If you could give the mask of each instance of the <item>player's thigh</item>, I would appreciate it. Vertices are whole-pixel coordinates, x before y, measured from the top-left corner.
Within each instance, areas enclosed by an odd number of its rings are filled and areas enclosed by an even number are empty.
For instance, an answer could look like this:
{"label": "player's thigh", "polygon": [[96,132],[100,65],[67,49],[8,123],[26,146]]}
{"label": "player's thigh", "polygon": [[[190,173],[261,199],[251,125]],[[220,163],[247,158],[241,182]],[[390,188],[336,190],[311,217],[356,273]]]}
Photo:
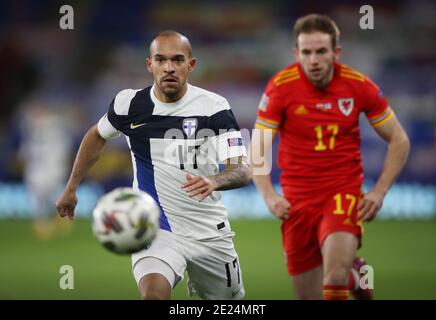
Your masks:
{"label": "player's thigh", "polygon": [[156,273],[162,274],[169,282],[172,288],[181,280],[186,269],[187,262],[185,257],[179,248],[179,244],[174,235],[170,232],[160,229],[158,232],[156,237],[149,248],[140,251],[132,255],[132,269],[134,277],[138,285],[143,277],[149,274]]}
{"label": "player's thigh", "polygon": [[138,288],[143,299],[170,299],[172,290],[176,282],[178,277],[172,268],[165,262],[153,257],[147,257],[138,261],[135,265],[133,269],[134,276],[138,284]]}
{"label": "player's thigh", "polygon": [[286,262],[289,275],[293,276],[305,273],[318,267],[322,262],[320,247],[318,241],[318,230],[322,215],[322,207],[315,205],[311,202],[302,200],[294,201],[297,205],[292,207],[290,213],[289,217],[282,225],[282,242],[286,257]]}
{"label": "player's thigh", "polygon": [[317,267],[306,272],[302,273],[292,276],[292,280],[295,293],[298,299],[303,300],[322,300],[323,276],[323,265]]}
{"label": "player's thigh", "polygon": [[239,259],[231,239],[222,239],[214,241],[200,242],[196,241],[190,249],[193,256],[189,261],[187,266],[188,278],[188,287],[191,295],[197,295],[202,299],[214,300],[221,299],[242,299],[245,293]]}
{"label": "player's thigh", "polygon": [[339,231],[329,234],[326,238],[322,247],[323,265],[326,273],[336,270],[340,271],[342,268],[346,273],[350,269],[353,263],[358,247],[359,241],[356,235],[349,232]]}
{"label": "player's thigh", "polygon": [[331,234],[339,232],[344,232],[352,234],[358,241],[358,247],[360,247],[363,230],[362,222],[358,220],[358,214],[357,205],[362,195],[361,186],[351,186],[353,187],[343,188],[330,194],[325,197],[322,219],[318,231],[318,239],[320,247],[323,247],[326,239]]}

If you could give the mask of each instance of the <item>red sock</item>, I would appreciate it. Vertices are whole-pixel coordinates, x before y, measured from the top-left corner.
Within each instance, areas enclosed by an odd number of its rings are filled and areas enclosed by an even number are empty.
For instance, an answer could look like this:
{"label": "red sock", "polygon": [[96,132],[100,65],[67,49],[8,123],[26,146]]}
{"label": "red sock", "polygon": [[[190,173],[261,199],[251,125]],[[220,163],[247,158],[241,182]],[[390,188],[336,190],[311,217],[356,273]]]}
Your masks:
{"label": "red sock", "polygon": [[349,295],[348,285],[324,285],[323,290],[323,294],[324,300],[347,300]]}
{"label": "red sock", "polygon": [[351,269],[349,276],[348,285],[348,290],[353,291],[354,291],[357,289],[357,285],[359,285],[359,276],[355,270]]}
{"label": "red sock", "polygon": [[356,279],[353,274],[353,271],[350,271],[350,274],[348,278],[348,290],[353,291],[356,289]]}

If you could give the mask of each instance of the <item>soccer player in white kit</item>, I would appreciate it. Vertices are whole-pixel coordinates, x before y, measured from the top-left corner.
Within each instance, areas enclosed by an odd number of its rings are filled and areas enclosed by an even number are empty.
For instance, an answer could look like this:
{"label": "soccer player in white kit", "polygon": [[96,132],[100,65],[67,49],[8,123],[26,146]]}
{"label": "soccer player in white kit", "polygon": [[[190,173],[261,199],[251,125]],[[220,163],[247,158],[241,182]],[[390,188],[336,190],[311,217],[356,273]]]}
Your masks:
{"label": "soccer player in white kit", "polygon": [[[226,99],[214,93],[188,84],[187,77],[193,70],[196,62],[188,38],[174,31],[165,31],[156,36],[150,46],[150,54],[146,61],[148,71],[153,74],[154,86],[138,90],[126,89],[117,94],[111,104],[108,112],[86,134],[77,155],[69,181],[56,206],[60,215],[72,218],[77,201],[76,189],[88,170],[97,160],[106,142],[124,133],[131,151],[134,173],[133,187],[148,192],[160,206],[160,229],[156,238],[150,247],[132,255],[132,268],[142,299],[170,299],[172,290],[183,277],[185,270],[188,274],[188,288],[191,295],[197,294],[201,299],[240,299],[245,295],[239,261],[232,239],[234,234],[231,230],[225,207],[221,204],[219,191],[241,187],[249,183],[252,174],[246,160],[246,153],[238,125]],[[219,173],[219,163],[224,163],[225,169]]]}
{"label": "soccer player in white kit", "polygon": [[41,240],[49,240],[53,238],[57,230],[69,231],[70,223],[59,223],[60,219],[55,219],[53,205],[66,180],[72,142],[71,129],[63,116],[50,104],[42,99],[33,98],[24,107],[21,115],[20,130],[21,139],[20,154],[24,164],[23,178],[29,193],[29,197],[35,235]]}

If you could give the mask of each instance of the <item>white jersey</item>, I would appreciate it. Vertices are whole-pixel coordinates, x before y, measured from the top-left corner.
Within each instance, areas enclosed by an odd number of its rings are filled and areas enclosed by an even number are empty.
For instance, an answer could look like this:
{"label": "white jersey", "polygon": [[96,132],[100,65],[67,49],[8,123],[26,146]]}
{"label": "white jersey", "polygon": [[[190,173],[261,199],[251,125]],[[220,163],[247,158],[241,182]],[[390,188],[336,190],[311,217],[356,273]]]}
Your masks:
{"label": "white jersey", "polygon": [[138,188],[150,194],[158,203],[161,211],[160,228],[193,239],[201,240],[233,235],[227,217],[227,211],[220,201],[221,197],[220,192],[214,192],[200,203],[197,197],[190,198],[187,193],[181,186],[187,179],[187,175],[198,176],[210,176],[219,173],[219,163],[227,159],[246,155],[238,125],[226,99],[214,93],[188,84],[188,91],[179,101],[172,103],[162,103],[156,97],[152,87],[138,90],[126,89],[117,94],[112,102],[108,112],[99,120],[98,129],[103,138],[112,139],[124,133],[131,151],[134,174],[133,187]]}

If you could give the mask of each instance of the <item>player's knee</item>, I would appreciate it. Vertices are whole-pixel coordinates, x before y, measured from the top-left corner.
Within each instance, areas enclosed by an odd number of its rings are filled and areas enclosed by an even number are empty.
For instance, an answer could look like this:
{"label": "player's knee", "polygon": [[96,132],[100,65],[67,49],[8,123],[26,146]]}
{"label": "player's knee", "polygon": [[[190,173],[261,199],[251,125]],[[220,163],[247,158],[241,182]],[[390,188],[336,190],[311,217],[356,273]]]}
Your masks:
{"label": "player's knee", "polygon": [[141,290],[141,299],[144,300],[167,300],[170,298],[166,293],[161,290],[149,289],[145,289],[147,290]]}
{"label": "player's knee", "polygon": [[152,275],[147,275],[140,280],[139,287],[140,295],[143,300],[169,300],[171,297],[171,288],[167,281],[160,281],[163,280],[159,277],[156,278]]}
{"label": "player's knee", "polygon": [[345,268],[336,268],[326,272],[323,279],[324,284],[333,285],[343,285],[347,284],[348,279],[350,271]]}

